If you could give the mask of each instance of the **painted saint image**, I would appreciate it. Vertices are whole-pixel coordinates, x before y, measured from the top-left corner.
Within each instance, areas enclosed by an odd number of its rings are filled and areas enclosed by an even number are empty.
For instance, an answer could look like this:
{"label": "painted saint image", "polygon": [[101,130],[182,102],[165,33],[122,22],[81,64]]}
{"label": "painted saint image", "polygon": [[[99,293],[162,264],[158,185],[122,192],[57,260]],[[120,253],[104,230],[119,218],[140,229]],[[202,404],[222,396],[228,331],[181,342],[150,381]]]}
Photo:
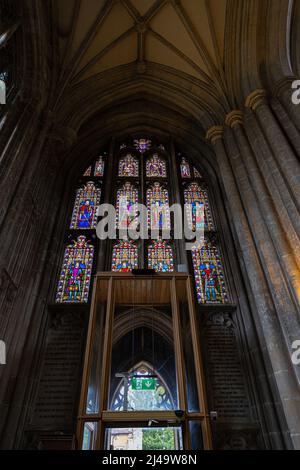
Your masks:
{"label": "painted saint image", "polygon": [[64,301],[68,301],[70,302],[75,301],[80,301],[82,296],[82,292],[84,276],[85,271],[86,267],[84,263],[78,261],[68,267],[66,274],[66,281],[65,290]]}
{"label": "painted saint image", "polygon": [[209,263],[207,262],[200,265],[201,275],[201,276],[204,281],[204,289],[207,302],[208,301],[216,301],[218,293],[217,288],[216,281],[214,276],[216,267],[213,263]]}
{"label": "painted saint image", "polygon": [[120,160],[119,164],[119,168],[118,175],[121,176],[134,177],[138,176],[138,164],[137,160],[131,155],[129,154]]}
{"label": "painted saint image", "polygon": [[166,171],[166,165],[165,161],[159,158],[158,155],[155,155],[147,161],[146,171],[147,177],[165,177],[167,176]]}
{"label": "painted saint image", "polygon": [[89,182],[82,187],[78,189],[74,206],[70,228],[73,229],[92,229],[96,227],[97,221],[97,210],[100,203],[101,189],[96,187],[93,182]]}
{"label": "painted saint image", "polygon": [[94,213],[94,202],[90,200],[84,200],[80,205],[78,216],[78,227],[81,228],[89,228],[93,225],[92,224]]}
{"label": "painted saint image", "polygon": [[184,178],[189,178],[191,177],[190,166],[187,160],[183,157],[181,161],[180,167],[181,177]]}

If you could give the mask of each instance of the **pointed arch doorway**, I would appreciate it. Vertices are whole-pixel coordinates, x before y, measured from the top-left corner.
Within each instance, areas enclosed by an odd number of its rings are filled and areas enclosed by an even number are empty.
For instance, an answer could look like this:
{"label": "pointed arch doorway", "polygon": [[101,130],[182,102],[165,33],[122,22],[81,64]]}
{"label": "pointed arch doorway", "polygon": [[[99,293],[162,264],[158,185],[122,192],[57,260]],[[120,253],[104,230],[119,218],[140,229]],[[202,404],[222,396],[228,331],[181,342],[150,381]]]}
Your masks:
{"label": "pointed arch doorway", "polygon": [[130,273],[118,273],[106,272],[98,274],[95,278],[86,350],[78,420],[77,435],[78,447],[82,449],[121,449],[140,450],[211,449],[211,443],[209,419],[206,403],[199,340],[199,327],[195,312],[190,276],[182,273],[160,273],[153,276],[135,276]]}

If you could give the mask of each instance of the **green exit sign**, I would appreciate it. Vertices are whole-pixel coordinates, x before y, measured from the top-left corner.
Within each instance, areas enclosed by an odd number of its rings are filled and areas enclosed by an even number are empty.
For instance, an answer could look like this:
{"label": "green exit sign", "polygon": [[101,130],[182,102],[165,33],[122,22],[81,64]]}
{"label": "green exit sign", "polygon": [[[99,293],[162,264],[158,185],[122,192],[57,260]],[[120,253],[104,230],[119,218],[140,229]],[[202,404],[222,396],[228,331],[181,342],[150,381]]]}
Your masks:
{"label": "green exit sign", "polygon": [[132,390],[155,390],[156,388],[156,378],[152,377],[133,377],[131,380],[131,384]]}

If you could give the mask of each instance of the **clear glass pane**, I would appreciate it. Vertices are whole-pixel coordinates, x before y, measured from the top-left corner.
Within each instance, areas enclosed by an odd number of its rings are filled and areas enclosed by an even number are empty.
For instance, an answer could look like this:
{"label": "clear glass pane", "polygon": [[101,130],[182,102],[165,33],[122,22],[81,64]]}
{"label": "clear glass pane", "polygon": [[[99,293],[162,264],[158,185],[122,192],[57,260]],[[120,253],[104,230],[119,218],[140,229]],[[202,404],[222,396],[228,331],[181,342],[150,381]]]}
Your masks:
{"label": "clear glass pane", "polygon": [[200,410],[198,395],[194,357],[189,311],[187,296],[187,286],[186,279],[182,280],[176,280],[176,288],[179,307],[180,314],[181,328],[184,355],[186,378],[187,393],[188,411],[191,412],[199,412]]}
{"label": "clear glass pane", "polygon": [[83,437],[82,446],[82,450],[94,450],[96,447],[96,441],[98,424],[95,422],[87,422],[84,424]]}
{"label": "clear glass pane", "polygon": [[189,421],[190,440],[191,442],[191,450],[203,450],[203,444],[202,429],[202,425],[201,421]]}
{"label": "clear glass pane", "polygon": [[145,428],[110,428],[106,429],[105,440],[105,449],[108,450],[183,450],[182,435],[181,427],[167,427]]}
{"label": "clear glass pane", "polygon": [[100,388],[102,368],[103,346],[106,316],[108,287],[108,280],[98,279],[97,290],[95,324],[94,323],[93,333],[91,341],[92,349],[88,383],[86,406],[86,412],[87,414],[100,412],[99,411]]}
{"label": "clear glass pane", "polygon": [[114,317],[112,358],[111,367],[109,402],[109,409],[114,411],[171,410],[177,409],[177,386],[170,293],[170,280],[145,278],[124,278],[116,281],[116,299]]}

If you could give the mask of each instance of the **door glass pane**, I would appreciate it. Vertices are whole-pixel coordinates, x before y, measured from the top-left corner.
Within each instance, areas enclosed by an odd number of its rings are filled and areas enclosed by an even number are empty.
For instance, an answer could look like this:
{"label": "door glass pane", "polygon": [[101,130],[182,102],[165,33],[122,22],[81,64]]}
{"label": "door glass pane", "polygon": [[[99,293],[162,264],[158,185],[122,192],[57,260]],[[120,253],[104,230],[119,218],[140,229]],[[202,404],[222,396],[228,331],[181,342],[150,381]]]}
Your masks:
{"label": "door glass pane", "polygon": [[201,421],[189,421],[190,440],[191,442],[191,450],[203,450],[203,446],[202,429]]}
{"label": "door glass pane", "polygon": [[130,427],[126,428],[110,428],[106,429],[105,442],[105,449],[108,450],[183,450],[182,435],[181,427],[158,427],[154,428],[144,427]]}
{"label": "door glass pane", "polygon": [[95,442],[96,444],[96,440],[97,430],[98,424],[95,422],[86,422],[84,425],[83,437],[82,446],[82,450],[94,450],[96,447]]}
{"label": "door glass pane", "polygon": [[187,285],[186,280],[180,280],[176,279],[176,288],[180,314],[181,328],[183,346],[185,365],[188,411],[191,412],[199,412],[200,410],[197,385],[193,346],[190,321],[188,301],[187,298]]}
{"label": "door glass pane", "polygon": [[91,348],[92,346],[90,367],[88,381],[86,404],[86,412],[87,414],[99,412],[100,387],[101,383],[103,348],[103,343],[105,327],[107,303],[108,285],[108,280],[104,279],[99,279],[97,285],[97,293],[95,307],[96,311],[95,316],[95,321],[92,335]]}
{"label": "door glass pane", "polygon": [[177,387],[172,320],[172,313],[170,299],[170,281],[162,279],[140,278],[125,278],[116,281],[116,297],[114,319],[109,401],[108,409],[116,411],[169,410],[177,409]]}

